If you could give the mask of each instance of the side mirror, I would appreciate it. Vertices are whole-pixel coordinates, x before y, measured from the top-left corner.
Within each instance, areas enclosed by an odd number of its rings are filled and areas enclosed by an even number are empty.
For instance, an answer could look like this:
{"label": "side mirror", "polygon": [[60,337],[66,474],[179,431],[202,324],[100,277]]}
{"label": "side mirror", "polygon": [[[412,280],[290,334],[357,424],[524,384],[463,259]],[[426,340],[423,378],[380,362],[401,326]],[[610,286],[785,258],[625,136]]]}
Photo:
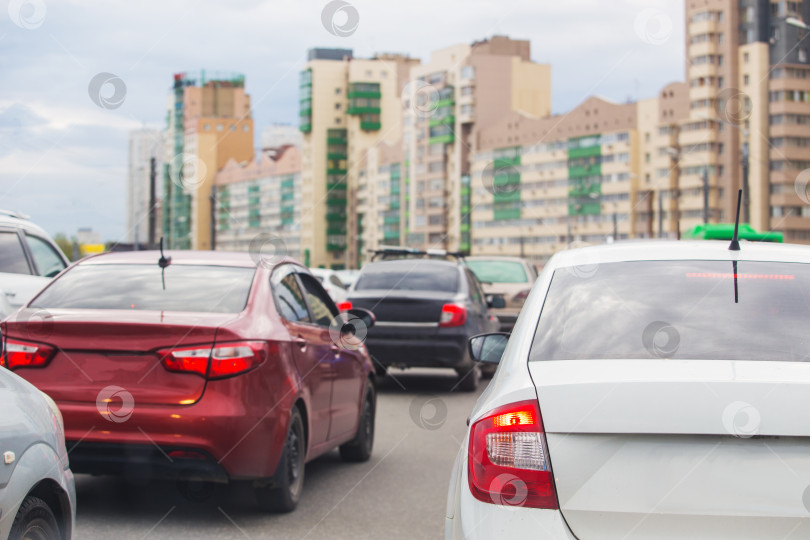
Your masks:
{"label": "side mirror", "polygon": [[510,334],[502,333],[492,333],[488,334],[480,334],[469,339],[469,348],[471,356],[475,361],[492,364],[498,364],[500,361],[508,341]]}
{"label": "side mirror", "polygon": [[506,307],[506,302],[503,296],[499,294],[497,295],[486,295],[487,308],[501,309]]}
{"label": "side mirror", "polygon": [[359,319],[368,329],[375,325],[376,319],[372,312],[366,309],[362,308],[352,308],[347,311],[350,321],[346,324],[351,324],[351,319]]}

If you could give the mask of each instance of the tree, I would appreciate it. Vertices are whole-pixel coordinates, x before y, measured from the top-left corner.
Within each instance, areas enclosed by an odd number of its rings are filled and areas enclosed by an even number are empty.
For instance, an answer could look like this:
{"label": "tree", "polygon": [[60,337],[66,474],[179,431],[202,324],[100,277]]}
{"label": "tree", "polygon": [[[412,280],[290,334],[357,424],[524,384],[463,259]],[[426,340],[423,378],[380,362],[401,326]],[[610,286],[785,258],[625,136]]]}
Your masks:
{"label": "tree", "polygon": [[72,263],[73,259],[74,249],[74,244],[76,241],[75,237],[68,239],[66,235],[62,233],[57,233],[53,238],[54,241],[61,250],[67,257]]}

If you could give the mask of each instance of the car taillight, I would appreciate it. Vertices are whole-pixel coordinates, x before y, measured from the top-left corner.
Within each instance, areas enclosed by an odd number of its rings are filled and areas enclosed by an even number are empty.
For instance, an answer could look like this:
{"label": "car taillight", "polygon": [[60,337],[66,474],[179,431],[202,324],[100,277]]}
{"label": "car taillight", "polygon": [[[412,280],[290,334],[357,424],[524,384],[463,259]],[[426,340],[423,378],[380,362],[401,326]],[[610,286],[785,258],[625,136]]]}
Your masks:
{"label": "car taillight", "polygon": [[52,358],[56,350],[53,346],[13,339],[7,339],[4,353],[0,358],[0,365],[1,365],[11,370],[22,367],[44,367]]}
{"label": "car taillight", "polygon": [[467,317],[467,312],[466,307],[456,304],[445,304],[442,308],[439,323],[439,327],[450,327],[461,326],[465,324]]}
{"label": "car taillight", "polygon": [[553,477],[551,471],[542,421],[536,401],[530,400],[515,403],[492,410],[487,416],[474,423],[471,429],[468,456],[468,477],[470,490],[474,497],[480,501],[506,506],[517,506],[548,509],[559,509]]}
{"label": "car taillight", "polygon": [[339,311],[343,312],[351,310],[353,307],[352,302],[348,301],[344,301],[337,304]]}
{"label": "car taillight", "polygon": [[181,347],[158,351],[163,365],[169,371],[197,374],[212,379],[218,379],[234,376],[248,371],[258,366],[267,358],[269,350],[268,342],[260,341],[248,341],[244,342],[221,343],[213,347],[209,346]]}
{"label": "car taillight", "polygon": [[531,289],[527,289],[517,293],[513,298],[513,302],[525,302],[526,299],[531,291]]}

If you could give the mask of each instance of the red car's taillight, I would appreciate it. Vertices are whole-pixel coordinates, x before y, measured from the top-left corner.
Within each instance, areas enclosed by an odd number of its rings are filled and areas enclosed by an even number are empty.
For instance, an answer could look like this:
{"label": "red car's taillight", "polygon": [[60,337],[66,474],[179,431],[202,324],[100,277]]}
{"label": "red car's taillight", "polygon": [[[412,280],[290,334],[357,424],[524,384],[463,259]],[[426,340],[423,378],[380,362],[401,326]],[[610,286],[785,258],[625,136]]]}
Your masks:
{"label": "red car's taillight", "polygon": [[223,343],[212,347],[208,346],[180,347],[158,351],[163,365],[169,371],[197,374],[212,379],[226,378],[246,372],[255,368],[267,358],[269,350],[268,342],[260,341],[237,342]]}
{"label": "red car's taillight", "polygon": [[44,367],[52,358],[56,350],[53,346],[13,339],[8,339],[6,342],[5,352],[0,358],[0,365],[12,370],[21,367]]}
{"label": "red car's taillight", "polygon": [[467,312],[466,307],[456,304],[445,304],[442,308],[439,324],[440,327],[452,327],[461,326],[465,324],[467,317]]}
{"label": "red car's taillight", "polygon": [[542,421],[536,400],[518,402],[495,409],[485,417],[473,424],[470,434],[468,465],[468,477],[470,490],[475,498],[481,501],[500,505],[550,509],[559,509],[554,482],[551,470]]}

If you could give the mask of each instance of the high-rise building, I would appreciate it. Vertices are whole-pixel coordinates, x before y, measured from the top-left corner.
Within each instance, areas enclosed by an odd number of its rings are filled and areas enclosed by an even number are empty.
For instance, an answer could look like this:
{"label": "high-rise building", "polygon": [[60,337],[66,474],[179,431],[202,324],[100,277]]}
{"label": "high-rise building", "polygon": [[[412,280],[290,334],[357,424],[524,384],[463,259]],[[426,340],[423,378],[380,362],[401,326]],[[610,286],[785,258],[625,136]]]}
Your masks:
{"label": "high-rise building", "polygon": [[734,221],[738,188],[745,190],[741,220],[751,223],[756,229],[782,231],[787,242],[810,243],[810,209],[796,191],[796,177],[810,166],[810,87],[807,82],[810,77],[806,20],[810,22],[810,0],[793,1],[743,0],[686,0],[686,80],[689,90],[689,115],[671,126],[677,133],[670,151],[677,165],[673,185],[673,212],[680,212],[680,231],[703,220],[704,192],[709,192],[708,214],[711,221]]}
{"label": "high-rise building", "polygon": [[249,251],[269,256],[268,249],[278,254],[300,259],[301,201],[301,153],[297,147],[288,145],[278,148],[265,150],[249,163],[241,163],[231,160],[216,175],[214,182],[216,186],[217,230],[215,240],[216,250],[239,251]]}
{"label": "high-rise building", "polygon": [[405,188],[404,236],[408,246],[427,248],[444,248],[455,251],[469,252],[471,219],[470,192],[470,169],[473,132],[500,120],[510,114],[516,113],[538,118],[551,115],[551,85],[550,66],[533,62],[530,58],[530,43],[525,40],[515,40],[502,36],[495,36],[490,39],[446,48],[434,52],[428,63],[412,67],[410,75],[411,80],[403,97],[405,114],[404,124],[405,168],[403,172]]}
{"label": "high-rise building", "polygon": [[356,194],[360,188],[359,180],[360,164],[367,149],[381,142],[395,142],[401,138],[402,120],[401,93],[411,68],[418,60],[395,54],[379,55],[370,59],[355,59],[350,49],[311,49],[300,79],[300,129],[303,134],[302,155],[302,224],[301,239],[304,262],[309,265],[336,268],[355,267],[364,248],[358,233],[364,225],[365,216],[357,212]]}
{"label": "high-rise building", "polygon": [[169,246],[174,249],[210,249],[213,232],[211,197],[214,176],[231,158],[237,162],[248,162],[253,159],[253,121],[251,117],[250,98],[244,91],[244,75],[208,73],[202,71],[198,73],[179,73],[174,76],[174,84],[169,100],[166,158],[163,176],[163,231]]}
{"label": "high-rise building", "polygon": [[264,128],[261,133],[260,145],[262,149],[269,148],[279,148],[288,145],[296,146],[300,149],[302,142],[302,134],[297,126],[290,124],[286,124],[274,123]]}
{"label": "high-rise building", "polygon": [[[160,207],[158,203],[161,193],[160,174],[163,169],[164,153],[164,132],[156,129],[144,128],[130,131],[126,204],[126,229],[125,242],[137,246],[148,246],[150,227],[150,209],[155,228],[153,242],[160,234]],[[154,158],[155,186],[151,187],[152,162]],[[150,203],[153,188],[156,202]]]}

